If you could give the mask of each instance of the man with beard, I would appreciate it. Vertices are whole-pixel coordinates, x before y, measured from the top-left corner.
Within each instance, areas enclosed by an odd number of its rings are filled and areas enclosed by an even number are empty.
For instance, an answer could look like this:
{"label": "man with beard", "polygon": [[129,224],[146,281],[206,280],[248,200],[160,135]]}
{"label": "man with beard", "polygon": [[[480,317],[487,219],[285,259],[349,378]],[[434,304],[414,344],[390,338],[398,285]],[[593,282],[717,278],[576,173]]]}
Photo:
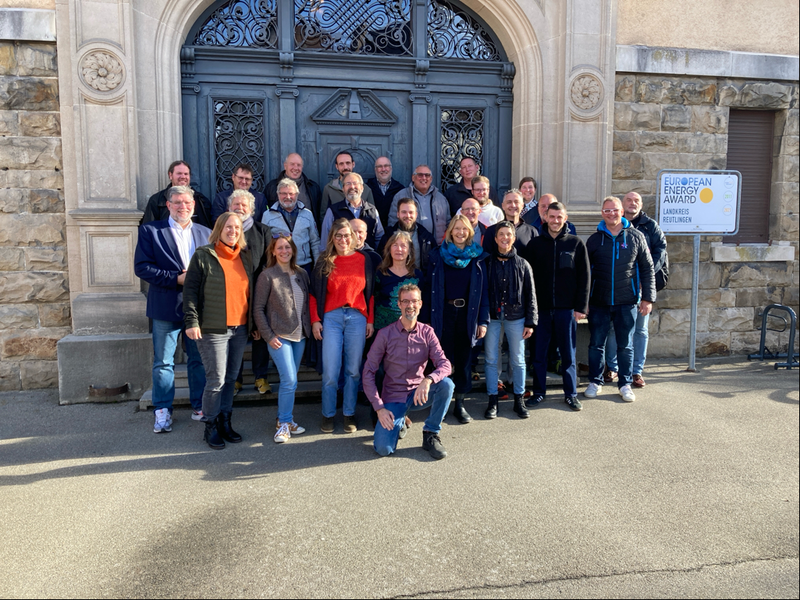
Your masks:
{"label": "man with beard", "polygon": [[298,199],[299,193],[298,187],[294,180],[285,178],[278,182],[276,186],[278,199],[262,217],[262,223],[272,228],[273,232],[282,232],[290,235],[297,248],[296,263],[310,275],[319,253],[320,240],[317,227],[312,212]]}
{"label": "man with beard", "polygon": [[386,242],[396,231],[404,231],[410,234],[414,251],[415,265],[418,269],[424,271],[427,264],[428,254],[436,245],[433,235],[426,229],[417,225],[417,205],[413,198],[403,198],[398,201],[397,208],[397,223],[387,229],[381,243],[377,250],[379,255],[383,255]]}
{"label": "man with beard", "polygon": [[373,204],[366,199],[363,180],[358,173],[350,173],[344,177],[343,186],[346,198],[332,205],[327,209],[321,230],[321,237],[323,243],[327,243],[328,234],[332,225],[336,219],[343,218],[350,220],[360,219],[366,222],[368,231],[366,241],[371,248],[375,248],[383,237],[384,231],[377,210]]}
{"label": "man with beard", "polygon": [[[146,206],[140,225],[155,221],[167,219],[170,215],[167,205],[167,194],[172,187],[181,186],[191,187],[191,168],[185,161],[179,160],[172,163],[168,169],[168,177],[170,184],[163,190],[151,196]],[[193,221],[208,228],[213,228],[211,203],[202,193],[194,190],[195,210],[192,217]]]}
{"label": "man with beard", "polygon": [[[337,154],[335,158],[335,165],[340,176],[330,181],[323,189],[318,215],[315,215],[319,223],[323,220],[329,207],[346,199],[346,191],[344,188],[344,182],[347,175],[355,171],[355,162],[352,155],[346,151],[342,151]],[[374,202],[372,192],[370,188],[365,188],[362,193],[364,200],[374,206]],[[327,239],[322,236],[323,242]]]}
{"label": "man with beard", "polygon": [[[374,448],[379,455],[387,456],[395,452],[402,428],[405,427],[405,416],[411,410],[419,410],[430,407],[430,413],[424,424],[422,448],[437,460],[445,458],[447,454],[438,435],[455,387],[449,377],[451,367],[431,326],[417,321],[422,304],[420,288],[412,283],[400,287],[398,303],[401,310],[401,318],[395,323],[379,330],[368,355],[362,378],[365,392],[378,416],[374,437]],[[377,389],[375,376],[382,362],[385,374],[381,393]],[[430,359],[436,369],[425,377],[424,372]]]}

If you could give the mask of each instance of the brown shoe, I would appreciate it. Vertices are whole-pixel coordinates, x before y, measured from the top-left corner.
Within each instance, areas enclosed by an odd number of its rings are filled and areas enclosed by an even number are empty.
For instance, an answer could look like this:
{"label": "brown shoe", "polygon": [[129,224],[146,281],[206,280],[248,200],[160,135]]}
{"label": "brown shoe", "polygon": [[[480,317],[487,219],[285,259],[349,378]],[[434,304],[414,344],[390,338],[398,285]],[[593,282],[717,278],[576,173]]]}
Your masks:
{"label": "brown shoe", "polygon": [[320,428],[323,433],[333,433],[334,429],[334,417],[323,417],[322,422]]}
{"label": "brown shoe", "polygon": [[618,381],[618,373],[610,370],[607,370],[604,375],[604,382],[606,383],[610,383]]}
{"label": "brown shoe", "polygon": [[641,374],[634,374],[632,380],[633,378],[633,382],[632,385],[637,388],[641,388],[645,387],[646,384]]}
{"label": "brown shoe", "polygon": [[344,415],[344,433],[355,433],[357,430],[357,423],[355,415],[350,416]]}

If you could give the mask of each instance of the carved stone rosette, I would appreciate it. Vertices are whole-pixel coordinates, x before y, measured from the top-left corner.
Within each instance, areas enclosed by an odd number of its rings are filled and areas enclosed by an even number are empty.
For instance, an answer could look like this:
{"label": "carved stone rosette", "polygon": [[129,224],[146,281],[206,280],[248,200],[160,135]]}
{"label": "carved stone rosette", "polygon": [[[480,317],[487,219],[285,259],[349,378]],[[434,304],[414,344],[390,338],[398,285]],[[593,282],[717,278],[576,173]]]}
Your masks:
{"label": "carved stone rosette", "polygon": [[80,65],[80,72],[85,85],[98,92],[111,92],[118,88],[124,80],[125,74],[123,65],[119,58],[107,50],[95,50],[87,53],[82,59]]}
{"label": "carved stone rosette", "polygon": [[570,97],[574,106],[580,110],[585,111],[590,111],[595,109],[601,104],[603,97],[603,84],[598,78],[590,74],[581,74],[574,79],[570,87]]}

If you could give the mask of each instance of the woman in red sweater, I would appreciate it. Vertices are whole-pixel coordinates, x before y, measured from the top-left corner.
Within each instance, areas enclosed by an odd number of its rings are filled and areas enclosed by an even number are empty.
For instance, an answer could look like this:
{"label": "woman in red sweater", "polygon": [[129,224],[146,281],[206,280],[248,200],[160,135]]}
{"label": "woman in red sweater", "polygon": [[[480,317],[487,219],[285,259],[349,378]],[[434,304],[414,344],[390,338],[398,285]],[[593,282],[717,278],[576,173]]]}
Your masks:
{"label": "woman in red sweater", "polygon": [[312,274],[312,294],[309,299],[313,336],[322,343],[321,364],[317,367],[322,373],[322,418],[321,430],[326,433],[333,433],[339,375],[344,361],[345,379],[343,401],[344,433],[354,433],[357,429],[355,411],[358,389],[360,383],[362,354],[366,339],[373,334],[373,304],[372,293],[374,268],[368,255],[355,249],[355,234],[348,220],[343,218],[335,221],[330,230],[325,251],[320,255]]}

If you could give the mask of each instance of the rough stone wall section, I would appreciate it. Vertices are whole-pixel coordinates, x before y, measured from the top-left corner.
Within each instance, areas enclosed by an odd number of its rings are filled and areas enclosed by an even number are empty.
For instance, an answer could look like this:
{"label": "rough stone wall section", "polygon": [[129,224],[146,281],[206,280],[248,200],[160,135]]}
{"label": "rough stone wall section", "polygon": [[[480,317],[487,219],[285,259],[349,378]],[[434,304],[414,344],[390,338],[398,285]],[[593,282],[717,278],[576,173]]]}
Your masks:
{"label": "rough stone wall section", "polygon": [[71,332],[71,322],[66,254],[65,222],[56,51],[56,44],[0,41],[0,391],[58,387],[56,342]]}
{"label": "rough stone wall section", "polygon": [[[656,173],[662,169],[726,169],[728,118],[730,108],[769,110],[776,111],[770,223],[770,239],[792,243],[795,259],[791,262],[712,262],[711,243],[724,241],[723,237],[701,237],[697,338],[697,356],[753,353],[757,350],[760,337],[761,312],[767,304],[783,303],[798,311],[798,293],[800,270],[798,266],[798,83],[617,73],[616,77],[612,193],[619,196],[634,190],[642,195],[646,212],[655,214]],[[668,287],[660,293],[650,323],[649,355],[655,357],[686,357],[689,352],[693,242],[691,237],[667,236],[671,275]],[[768,334],[767,348],[786,351],[789,332]]]}

